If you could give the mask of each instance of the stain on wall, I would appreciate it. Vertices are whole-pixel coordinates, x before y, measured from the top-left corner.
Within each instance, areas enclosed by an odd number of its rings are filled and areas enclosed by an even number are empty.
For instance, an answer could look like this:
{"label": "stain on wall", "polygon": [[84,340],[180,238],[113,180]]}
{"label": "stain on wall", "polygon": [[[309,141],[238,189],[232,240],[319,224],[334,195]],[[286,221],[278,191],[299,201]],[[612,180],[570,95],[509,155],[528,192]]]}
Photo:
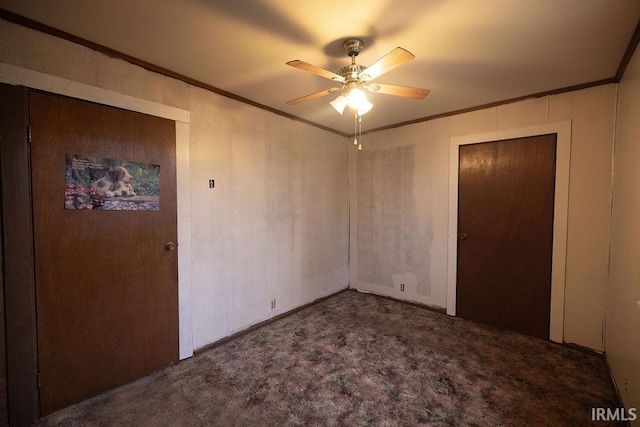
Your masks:
{"label": "stain on wall", "polygon": [[425,261],[428,256],[428,237],[425,230],[421,230],[416,204],[414,188],[414,173],[416,165],[416,146],[411,145],[379,150],[359,152],[357,158],[357,198],[358,280],[392,288],[399,286],[399,282],[409,282],[421,293],[429,293],[429,265]]}

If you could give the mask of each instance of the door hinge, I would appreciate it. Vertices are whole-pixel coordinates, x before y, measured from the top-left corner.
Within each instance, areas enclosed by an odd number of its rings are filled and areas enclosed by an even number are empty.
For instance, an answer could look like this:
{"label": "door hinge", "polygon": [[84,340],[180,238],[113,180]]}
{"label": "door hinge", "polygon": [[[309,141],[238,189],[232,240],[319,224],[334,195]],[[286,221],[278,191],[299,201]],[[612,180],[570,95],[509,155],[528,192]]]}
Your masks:
{"label": "door hinge", "polygon": [[36,378],[37,388],[40,389],[41,387],[41,374],[39,372],[36,374]]}
{"label": "door hinge", "polygon": [[31,127],[32,126],[28,125],[27,132],[28,139],[28,143],[31,143],[32,141],[32,134]]}

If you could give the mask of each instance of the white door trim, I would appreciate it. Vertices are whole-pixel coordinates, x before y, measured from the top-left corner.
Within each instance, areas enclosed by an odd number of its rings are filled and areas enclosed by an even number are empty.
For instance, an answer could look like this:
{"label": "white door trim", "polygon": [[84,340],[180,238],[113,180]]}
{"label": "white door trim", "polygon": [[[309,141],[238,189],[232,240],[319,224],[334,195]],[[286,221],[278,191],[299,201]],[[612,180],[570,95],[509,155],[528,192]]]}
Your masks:
{"label": "white door trim", "polygon": [[533,136],[548,134],[557,134],[556,169],[553,242],[550,324],[549,339],[555,342],[563,342],[564,320],[564,302],[566,267],[567,226],[571,140],[571,121],[564,121],[523,128],[516,128],[477,134],[473,134],[450,138],[449,212],[448,239],[447,314],[456,316],[457,246],[458,194],[458,180],[459,146],[463,145]]}
{"label": "white door trim", "polygon": [[[176,121],[176,174],[177,188],[190,188],[189,131],[190,112],[177,108],[77,82],[0,62],[0,82],[13,85],[18,85],[115,107]],[[193,316],[191,270],[191,208],[189,191],[177,191],[177,218],[179,250],[178,255],[179,328],[179,358],[184,359],[193,356]]]}

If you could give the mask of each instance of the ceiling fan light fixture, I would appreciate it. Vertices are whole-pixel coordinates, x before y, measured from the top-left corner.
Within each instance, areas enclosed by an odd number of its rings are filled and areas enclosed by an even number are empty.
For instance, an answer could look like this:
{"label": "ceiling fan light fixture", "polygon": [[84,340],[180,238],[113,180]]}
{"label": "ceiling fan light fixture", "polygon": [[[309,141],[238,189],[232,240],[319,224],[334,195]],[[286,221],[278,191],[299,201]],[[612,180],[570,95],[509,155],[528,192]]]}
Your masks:
{"label": "ceiling fan light fixture", "polygon": [[364,102],[361,103],[357,109],[359,117],[365,114],[370,111],[373,106],[373,104],[369,102],[369,101],[365,99]]}
{"label": "ceiling fan light fixture", "polygon": [[348,102],[346,97],[343,95],[341,95],[337,97],[337,98],[330,102],[330,104],[339,114],[343,114]]}
{"label": "ceiling fan light fixture", "polygon": [[362,115],[368,112],[373,106],[362,92],[363,87],[376,93],[416,99],[422,99],[428,94],[430,90],[417,88],[385,84],[368,83],[372,80],[414,59],[416,57],[405,49],[398,47],[392,50],[368,67],[363,66],[355,63],[355,58],[360,52],[364,46],[364,42],[357,38],[351,38],[344,41],[343,46],[351,60],[350,64],[339,69],[337,73],[332,72],[300,60],[287,61],[287,65],[306,71],[342,84],[340,88],[334,87],[286,102],[290,105],[294,105],[339,91],[343,94],[330,103],[341,115],[345,111],[344,99],[348,98],[348,105],[354,110],[356,115]]}
{"label": "ceiling fan light fixture", "polygon": [[368,101],[365,94],[360,90],[356,88],[352,88],[349,92],[347,96],[347,101],[350,108],[357,109],[361,103],[365,102],[363,101]]}
{"label": "ceiling fan light fixture", "polygon": [[358,115],[362,115],[368,112],[373,106],[368,100],[365,94],[361,90],[357,88],[352,88],[347,96],[347,103],[349,107],[357,111]]}

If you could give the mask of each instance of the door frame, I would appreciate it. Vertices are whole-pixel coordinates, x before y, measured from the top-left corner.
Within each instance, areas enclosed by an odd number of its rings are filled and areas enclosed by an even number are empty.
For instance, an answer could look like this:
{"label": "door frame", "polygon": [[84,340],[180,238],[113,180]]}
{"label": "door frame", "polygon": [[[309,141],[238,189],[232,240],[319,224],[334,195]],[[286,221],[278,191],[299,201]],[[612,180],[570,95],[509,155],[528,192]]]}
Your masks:
{"label": "door frame", "polygon": [[556,171],[554,205],[551,292],[550,323],[549,340],[562,344],[564,335],[564,299],[566,272],[566,259],[570,158],[571,144],[571,121],[563,121],[528,127],[508,129],[482,133],[472,134],[450,138],[448,246],[447,258],[448,262],[447,289],[447,315],[456,316],[457,266],[458,181],[459,167],[459,146],[464,145],[528,137],[549,134],[557,134],[556,157]]}
{"label": "door frame", "polygon": [[[184,188],[188,191],[177,191],[177,221],[179,249],[178,254],[178,283],[179,359],[184,359],[193,356],[193,324],[191,246],[191,207],[190,186],[189,129],[190,115],[189,111],[123,94],[0,62],[0,82],[101,104],[173,120],[175,124],[176,134],[176,188]],[[39,408],[35,406],[40,398],[36,385],[37,366],[8,366],[7,369],[17,378],[32,378],[33,385],[26,394],[31,394],[29,401],[20,400],[8,390],[10,422],[21,424],[30,423],[39,417]],[[35,314],[35,301],[24,296],[7,293],[4,306],[25,306],[25,310],[21,310],[21,317],[12,323],[30,324],[29,336],[36,336],[35,323],[30,320]],[[7,346],[7,361],[16,360],[37,360],[37,349],[33,346]],[[17,215],[31,217],[31,205],[18,209]],[[34,270],[25,265],[21,274],[26,277],[33,276]],[[5,287],[21,287],[24,283],[12,284],[5,282]],[[23,169],[25,179],[30,182],[30,171]],[[19,419],[10,416],[14,413],[25,414]],[[13,326],[7,323],[7,333],[11,333]],[[28,242],[32,236],[23,236]],[[26,148],[27,142],[25,137],[24,143]],[[10,383],[12,375],[8,379]]]}

